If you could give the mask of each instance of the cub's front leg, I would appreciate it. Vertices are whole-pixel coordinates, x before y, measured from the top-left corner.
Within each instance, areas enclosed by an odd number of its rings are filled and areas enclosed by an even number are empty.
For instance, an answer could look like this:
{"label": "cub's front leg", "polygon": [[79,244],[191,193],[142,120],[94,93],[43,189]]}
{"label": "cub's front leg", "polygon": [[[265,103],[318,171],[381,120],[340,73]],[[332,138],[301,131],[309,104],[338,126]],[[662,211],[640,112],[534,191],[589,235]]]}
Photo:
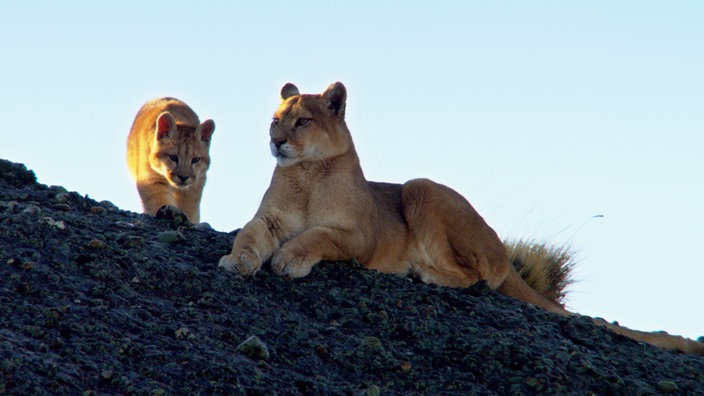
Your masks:
{"label": "cub's front leg", "polygon": [[279,247],[279,242],[263,218],[255,218],[245,225],[238,234],[234,242],[231,254],[220,257],[219,266],[229,271],[237,273],[245,277],[255,274],[261,267],[264,262],[270,259],[274,250]]}
{"label": "cub's front leg", "polygon": [[160,208],[165,205],[176,206],[171,187],[166,184],[158,183],[151,181],[137,183],[137,189],[141,199],[143,206],[144,213],[148,213],[154,217]]}

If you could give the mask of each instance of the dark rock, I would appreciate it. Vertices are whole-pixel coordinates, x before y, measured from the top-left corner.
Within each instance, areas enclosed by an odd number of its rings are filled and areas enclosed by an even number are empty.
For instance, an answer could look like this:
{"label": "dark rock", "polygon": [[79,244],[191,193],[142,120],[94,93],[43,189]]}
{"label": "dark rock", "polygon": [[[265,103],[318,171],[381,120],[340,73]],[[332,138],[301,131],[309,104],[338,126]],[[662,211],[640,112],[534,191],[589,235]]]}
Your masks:
{"label": "dark rock", "polygon": [[165,205],[159,208],[155,216],[158,219],[168,220],[174,224],[187,226],[191,224],[187,218],[186,214],[180,209],[174,206],[169,205]]}
{"label": "dark rock", "polygon": [[237,346],[237,350],[243,354],[255,360],[269,360],[270,354],[268,348],[264,342],[256,336],[254,335],[248,338],[239,345]]}
{"label": "dark rock", "polygon": [[167,243],[174,243],[181,242],[185,240],[185,236],[180,232],[179,231],[167,230],[168,231],[163,231],[158,234],[157,236],[160,241]]}
{"label": "dark rock", "polygon": [[19,187],[36,184],[36,176],[33,171],[29,170],[22,164],[14,163],[0,158],[0,179],[5,184],[15,187]]}

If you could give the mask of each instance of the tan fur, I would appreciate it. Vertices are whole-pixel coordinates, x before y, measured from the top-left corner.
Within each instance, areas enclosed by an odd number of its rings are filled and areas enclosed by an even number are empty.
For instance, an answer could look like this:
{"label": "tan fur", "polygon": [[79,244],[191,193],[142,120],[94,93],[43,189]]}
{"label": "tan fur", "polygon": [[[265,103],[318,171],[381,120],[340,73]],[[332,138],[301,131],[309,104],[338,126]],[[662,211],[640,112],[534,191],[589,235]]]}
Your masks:
{"label": "tan fur", "polygon": [[[281,90],[283,102],[275,113],[270,129],[271,149],[278,162],[269,187],[255,216],[238,234],[230,254],[222,257],[218,265],[243,276],[253,276],[268,260],[276,273],[292,278],[305,277],[320,260],[357,260],[368,268],[387,273],[417,276],[425,282],[454,287],[467,287],[481,280],[503,293],[562,315],[571,314],[537,292],[524,282],[510,263],[502,241],[465,199],[452,189],[425,179],[414,180],[401,184],[366,182],[345,119],[346,89],[341,83],[334,83],[322,95],[300,95],[295,85],[287,84]],[[704,345],[690,340],[654,333],[642,333],[597,321],[595,322],[622,334],[667,348],[704,353]]]}
{"label": "tan fur", "polygon": [[215,127],[213,120],[207,120],[201,123],[193,110],[183,102],[173,98],[161,98],[147,102],[139,111],[132,126],[127,143],[127,156],[129,169],[135,181],[143,204],[144,212],[153,215],[164,205],[174,206],[183,211],[191,222],[196,223],[200,221],[200,202],[210,162],[209,150],[211,138]]}

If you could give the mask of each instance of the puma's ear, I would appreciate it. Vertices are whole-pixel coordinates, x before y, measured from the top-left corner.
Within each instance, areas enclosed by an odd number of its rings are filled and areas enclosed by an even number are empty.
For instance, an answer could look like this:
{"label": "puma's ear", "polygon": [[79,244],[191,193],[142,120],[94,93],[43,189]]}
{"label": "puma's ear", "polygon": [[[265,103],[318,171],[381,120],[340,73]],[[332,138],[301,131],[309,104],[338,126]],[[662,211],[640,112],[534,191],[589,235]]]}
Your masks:
{"label": "puma's ear", "polygon": [[300,95],[300,93],[298,89],[295,85],[291,83],[286,83],[282,88],[280,93],[282,100],[285,100],[292,96]]}
{"label": "puma's ear", "polygon": [[156,123],[156,139],[159,140],[169,136],[173,132],[175,132],[176,128],[176,123],[174,118],[170,113],[165,111],[160,114],[157,118]]}
{"label": "puma's ear", "polygon": [[200,124],[198,128],[198,133],[200,136],[201,141],[208,143],[210,142],[213,132],[214,134],[215,125],[214,120],[208,119]]}
{"label": "puma's ear", "polygon": [[328,108],[334,112],[339,118],[343,119],[345,114],[346,98],[346,89],[341,82],[336,82],[330,85],[329,85],[327,89],[323,92],[322,96],[327,100],[328,104]]}

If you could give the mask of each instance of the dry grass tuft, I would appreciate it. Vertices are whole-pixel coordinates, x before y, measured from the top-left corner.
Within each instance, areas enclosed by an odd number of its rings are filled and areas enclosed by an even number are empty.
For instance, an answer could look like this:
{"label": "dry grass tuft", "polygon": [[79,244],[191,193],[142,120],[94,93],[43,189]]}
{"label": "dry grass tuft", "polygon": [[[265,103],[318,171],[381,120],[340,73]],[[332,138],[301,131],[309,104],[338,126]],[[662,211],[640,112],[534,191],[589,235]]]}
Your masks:
{"label": "dry grass tuft", "polygon": [[569,245],[559,246],[550,246],[546,243],[533,240],[520,240],[505,240],[504,243],[509,259],[524,280],[533,288],[547,298],[564,307],[564,299],[566,295],[566,288],[573,283],[571,276],[576,263],[575,253]]}

